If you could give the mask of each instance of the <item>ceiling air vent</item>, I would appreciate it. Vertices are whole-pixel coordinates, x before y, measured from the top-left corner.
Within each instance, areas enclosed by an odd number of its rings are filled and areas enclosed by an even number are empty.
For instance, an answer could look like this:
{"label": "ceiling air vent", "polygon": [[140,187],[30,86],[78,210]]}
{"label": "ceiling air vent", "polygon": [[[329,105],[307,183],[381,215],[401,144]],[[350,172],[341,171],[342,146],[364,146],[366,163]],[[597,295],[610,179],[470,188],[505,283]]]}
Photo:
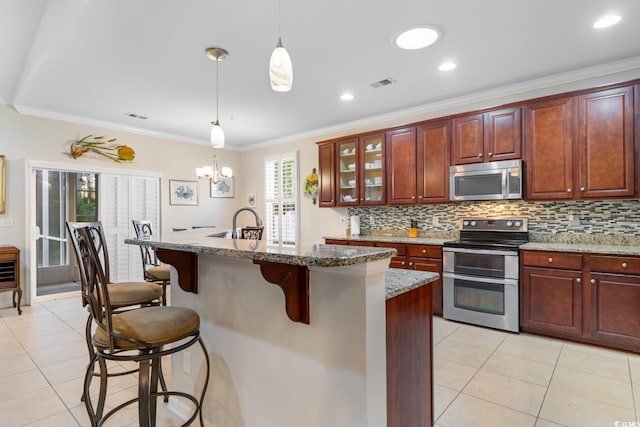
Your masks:
{"label": "ceiling air vent", "polygon": [[126,113],[125,116],[138,119],[144,120],[148,119],[148,117],[129,112],[130,113]]}
{"label": "ceiling air vent", "polygon": [[377,88],[389,85],[396,82],[396,81],[389,77],[369,84],[373,88]]}

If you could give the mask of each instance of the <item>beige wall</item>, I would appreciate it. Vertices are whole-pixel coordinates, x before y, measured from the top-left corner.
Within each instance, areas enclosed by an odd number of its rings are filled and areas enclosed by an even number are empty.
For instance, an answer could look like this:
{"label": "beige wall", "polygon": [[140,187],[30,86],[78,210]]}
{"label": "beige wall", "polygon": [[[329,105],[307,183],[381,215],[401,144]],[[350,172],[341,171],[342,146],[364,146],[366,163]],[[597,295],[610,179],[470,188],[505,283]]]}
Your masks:
{"label": "beige wall", "polygon": [[[241,198],[210,198],[208,182],[198,182],[199,206],[169,206],[168,179],[196,180],[195,167],[210,164],[211,147],[184,143],[119,131],[107,130],[84,125],[20,115],[7,105],[0,105],[0,154],[5,155],[7,164],[7,198],[6,213],[0,215],[4,219],[12,218],[15,224],[11,227],[0,227],[0,244],[14,245],[21,250],[21,270],[23,290],[27,279],[25,268],[28,263],[25,251],[29,212],[25,212],[26,176],[26,161],[48,162],[95,171],[106,170],[125,173],[134,171],[161,173],[161,227],[163,232],[171,231],[171,227],[190,227],[194,225],[215,225],[220,228],[230,228],[232,214],[242,203]],[[116,137],[118,143],[127,144],[136,150],[136,158],[132,163],[122,164],[86,155],[74,161],[68,154],[70,142],[90,134]],[[239,161],[240,153],[223,149],[219,154],[221,165],[233,167],[234,174],[242,175],[242,166]],[[0,297],[0,307],[10,306],[10,293],[2,293]]]}

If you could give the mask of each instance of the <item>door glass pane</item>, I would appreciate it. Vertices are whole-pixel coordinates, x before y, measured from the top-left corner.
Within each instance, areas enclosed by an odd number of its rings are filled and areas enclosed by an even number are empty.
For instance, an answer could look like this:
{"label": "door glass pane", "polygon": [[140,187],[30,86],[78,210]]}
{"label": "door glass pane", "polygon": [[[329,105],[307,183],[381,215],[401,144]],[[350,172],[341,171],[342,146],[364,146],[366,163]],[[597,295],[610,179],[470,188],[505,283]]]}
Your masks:
{"label": "door glass pane", "polygon": [[480,175],[476,175],[464,177],[455,177],[455,192],[456,196],[479,195],[498,195],[502,194],[502,173],[490,173],[492,174]]}
{"label": "door glass pane", "polygon": [[356,144],[356,140],[346,142],[337,144],[338,153],[339,157],[338,170],[339,177],[338,181],[340,202],[350,202],[357,203],[358,199],[357,186],[358,172],[358,168]]}
{"label": "door glass pane", "polygon": [[454,306],[457,308],[486,313],[504,315],[504,285],[498,284],[492,284],[458,279],[454,280]]}

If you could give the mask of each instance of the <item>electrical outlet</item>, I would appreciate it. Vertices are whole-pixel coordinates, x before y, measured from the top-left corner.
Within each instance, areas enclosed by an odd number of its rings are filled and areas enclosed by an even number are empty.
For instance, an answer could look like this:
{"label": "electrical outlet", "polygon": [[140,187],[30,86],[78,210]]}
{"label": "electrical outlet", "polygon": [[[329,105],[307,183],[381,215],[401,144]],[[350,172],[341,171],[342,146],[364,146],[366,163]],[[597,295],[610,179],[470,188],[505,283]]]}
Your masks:
{"label": "electrical outlet", "polygon": [[340,223],[345,224],[346,224],[347,220],[347,216],[344,216],[344,215],[340,217]]}
{"label": "electrical outlet", "polygon": [[182,352],[183,359],[183,370],[185,374],[190,375],[191,375],[191,354],[190,352],[186,350]]}
{"label": "electrical outlet", "polygon": [[0,218],[0,227],[13,227],[14,225],[14,218],[12,217],[2,217],[4,218]]}
{"label": "electrical outlet", "polygon": [[369,220],[371,226],[374,226],[375,224],[375,217],[372,215],[370,215]]}
{"label": "electrical outlet", "polygon": [[580,219],[579,217],[572,214],[571,214],[569,215],[568,216],[569,222],[569,226],[579,226],[580,224]]}

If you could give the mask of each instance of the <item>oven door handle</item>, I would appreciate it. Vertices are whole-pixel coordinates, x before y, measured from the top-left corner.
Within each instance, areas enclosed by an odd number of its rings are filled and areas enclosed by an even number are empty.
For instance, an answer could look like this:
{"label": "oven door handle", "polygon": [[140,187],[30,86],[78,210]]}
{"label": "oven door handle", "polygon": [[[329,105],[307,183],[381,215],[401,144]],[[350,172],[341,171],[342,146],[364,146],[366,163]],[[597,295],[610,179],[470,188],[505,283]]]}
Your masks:
{"label": "oven door handle", "polygon": [[517,251],[492,250],[480,249],[455,248],[452,247],[444,247],[442,252],[466,253],[472,254],[493,255],[502,255],[511,256],[518,255]]}
{"label": "oven door handle", "polygon": [[444,278],[454,279],[458,279],[476,282],[480,282],[496,284],[503,284],[506,286],[518,286],[518,280],[514,279],[504,278],[506,279],[498,279],[486,277],[474,276],[469,276],[452,273],[444,272],[443,275]]}

